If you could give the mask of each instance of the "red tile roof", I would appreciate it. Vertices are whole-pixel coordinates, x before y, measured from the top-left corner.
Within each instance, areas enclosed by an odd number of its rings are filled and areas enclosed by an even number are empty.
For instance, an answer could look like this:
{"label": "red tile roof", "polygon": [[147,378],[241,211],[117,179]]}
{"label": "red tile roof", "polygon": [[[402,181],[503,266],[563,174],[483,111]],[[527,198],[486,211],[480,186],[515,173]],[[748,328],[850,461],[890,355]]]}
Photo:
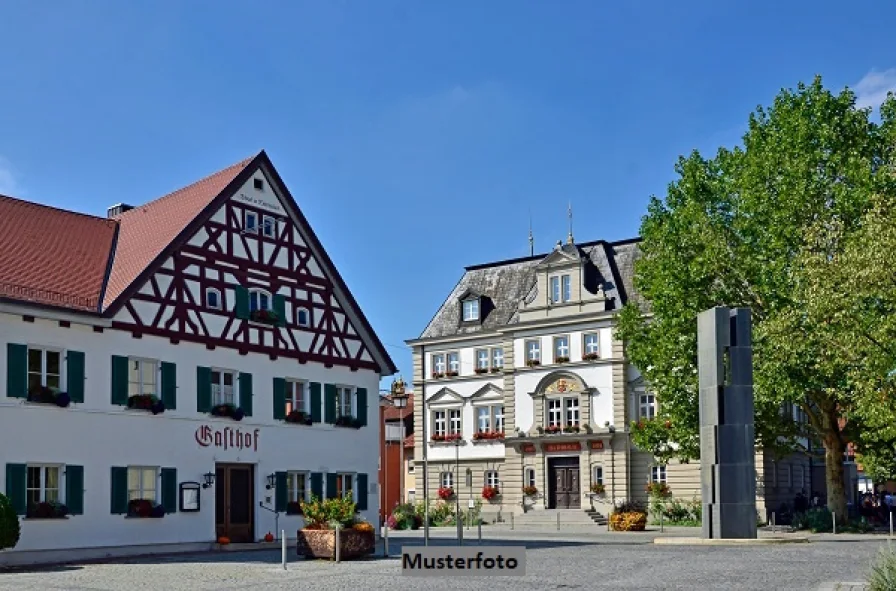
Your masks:
{"label": "red tile roof", "polygon": [[414,443],[414,434],[407,436],[404,441],[404,447],[407,448],[413,448],[415,444]]}
{"label": "red tile roof", "polygon": [[[384,409],[384,420],[399,420],[413,415],[413,394],[409,392],[408,397],[407,406],[402,409],[398,409],[388,404]],[[384,400],[391,401],[391,396],[383,396]]]}
{"label": "red tile roof", "polygon": [[108,308],[173,241],[254,159],[253,156],[188,186],[148,203],[125,212],[116,217],[120,227],[115,256],[102,308]]}
{"label": "red tile roof", "polygon": [[72,212],[0,195],[0,298],[4,298],[76,310],[97,312],[116,232],[116,224],[113,220]]}

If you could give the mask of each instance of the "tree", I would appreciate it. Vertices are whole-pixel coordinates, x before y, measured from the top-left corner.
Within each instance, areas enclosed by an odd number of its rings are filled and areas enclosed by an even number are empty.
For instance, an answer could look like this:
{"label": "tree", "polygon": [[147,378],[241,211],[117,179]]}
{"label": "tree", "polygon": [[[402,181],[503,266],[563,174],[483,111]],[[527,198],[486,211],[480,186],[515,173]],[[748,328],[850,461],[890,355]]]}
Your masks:
{"label": "tree", "polygon": [[0,494],[0,550],[14,548],[18,542],[20,537],[20,527],[19,518],[15,510],[6,495]]}
{"label": "tree", "polygon": [[[633,434],[637,445],[653,453],[672,453],[684,460],[699,458],[696,314],[715,305],[751,308],[753,320],[755,423],[758,444],[780,455],[799,449],[807,438],[820,440],[824,445],[829,508],[845,519],[842,458],[848,438],[861,432],[863,416],[850,417],[844,432],[839,419],[854,408],[855,366],[851,357],[830,344],[844,338],[835,323],[818,325],[807,301],[817,297],[806,281],[805,260],[812,256],[828,259],[843,248],[841,239],[859,228],[873,195],[893,184],[885,172],[893,154],[887,142],[896,108],[881,109],[882,123],[872,123],[869,110],[855,109],[855,95],[847,89],[834,96],[817,77],[812,84],[781,91],[770,108],[759,107],[750,117],[742,148],[720,149],[714,158],[706,159],[697,152],[679,160],[665,200],[652,197],[641,227],[641,258],[635,266],[635,287],[648,304],[649,314],[629,303],[620,316],[619,330],[631,361],[640,369],[658,398],[659,421],[669,421],[671,448]],[[785,403],[800,409],[807,422],[781,410]],[[829,236],[819,230],[837,229]]]}

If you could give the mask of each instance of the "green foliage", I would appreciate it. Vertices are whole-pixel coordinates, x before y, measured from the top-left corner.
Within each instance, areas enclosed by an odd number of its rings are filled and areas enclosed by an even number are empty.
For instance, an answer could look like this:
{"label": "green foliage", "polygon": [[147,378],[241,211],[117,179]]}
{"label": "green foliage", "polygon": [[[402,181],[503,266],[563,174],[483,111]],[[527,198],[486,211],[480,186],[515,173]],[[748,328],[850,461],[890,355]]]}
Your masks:
{"label": "green foliage", "polygon": [[346,528],[352,526],[356,520],[356,506],[351,494],[346,494],[343,498],[321,499],[316,496],[312,496],[310,501],[301,503],[302,512],[308,529],[334,529],[337,525]]}
{"label": "green foliage", "polygon": [[[435,526],[442,526],[454,524],[455,506],[453,502],[447,502],[443,500],[438,500],[430,503],[429,513],[430,525]],[[415,512],[421,519],[424,519],[426,506],[423,500],[417,502],[415,508]],[[479,505],[481,508],[481,501]]]}
{"label": "green foliage", "polygon": [[[641,229],[641,257],[635,268],[635,288],[649,305],[650,317],[631,301],[620,314],[619,337],[626,342],[627,353],[657,396],[659,415],[649,428],[633,431],[634,443],[663,461],[676,457],[683,460],[699,458],[696,314],[713,306],[750,307],[753,320],[755,423],[757,443],[781,456],[798,449],[801,436],[820,440],[827,450],[829,503],[839,516],[846,516],[841,459],[846,440],[859,441],[872,422],[896,429],[895,396],[884,402],[878,389],[883,367],[896,368],[896,358],[858,364],[856,353],[848,351],[863,323],[845,329],[854,316],[834,317],[828,298],[849,309],[856,296],[840,282],[856,272],[860,253],[876,252],[881,282],[890,288],[884,307],[875,310],[896,310],[896,292],[892,277],[885,278],[887,248],[879,248],[875,230],[861,233],[877,194],[896,195],[896,175],[892,174],[896,141],[896,99],[891,97],[881,110],[881,124],[870,122],[868,109],[856,109],[854,94],[848,89],[832,95],[817,77],[813,83],[781,92],[769,108],[760,107],[751,115],[742,146],[721,150],[709,160],[696,152],[676,163],[677,180],[670,184],[665,199],[651,198]],[[784,403],[796,405],[809,418],[806,424],[781,411]],[[855,256],[831,277],[827,272],[851,247]],[[841,432],[837,420],[846,413],[850,419],[847,432]],[[896,225],[888,218],[890,232],[896,245]],[[896,315],[892,315],[893,334],[887,333],[889,343],[896,332]],[[859,316],[871,323],[871,311]]]}
{"label": "green foliage", "polygon": [[667,499],[660,497],[652,497],[650,504],[650,512],[652,516],[654,524],[660,524],[660,516],[662,516],[662,521],[665,525],[680,526],[699,526],[702,522],[702,502],[695,498],[690,501],[685,501],[676,498],[672,499]]}
{"label": "green foliage", "polygon": [[14,548],[19,541],[21,531],[19,518],[9,500],[4,494],[0,493],[0,550]]}
{"label": "green foliage", "polygon": [[890,591],[896,588],[896,553],[890,544],[880,550],[876,561],[872,564],[868,578],[869,587],[869,591]]}

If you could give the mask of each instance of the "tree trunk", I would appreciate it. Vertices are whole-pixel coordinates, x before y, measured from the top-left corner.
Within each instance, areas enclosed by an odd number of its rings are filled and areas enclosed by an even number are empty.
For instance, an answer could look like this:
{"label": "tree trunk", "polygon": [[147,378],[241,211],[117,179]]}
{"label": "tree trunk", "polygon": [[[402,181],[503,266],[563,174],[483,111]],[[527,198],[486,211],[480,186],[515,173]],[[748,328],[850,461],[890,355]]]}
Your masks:
{"label": "tree trunk", "polygon": [[835,514],[837,523],[842,524],[847,521],[847,508],[846,493],[844,485],[844,472],[843,463],[846,444],[841,437],[836,422],[832,427],[837,431],[828,434],[824,439],[825,455],[825,469],[827,493],[827,507]]}

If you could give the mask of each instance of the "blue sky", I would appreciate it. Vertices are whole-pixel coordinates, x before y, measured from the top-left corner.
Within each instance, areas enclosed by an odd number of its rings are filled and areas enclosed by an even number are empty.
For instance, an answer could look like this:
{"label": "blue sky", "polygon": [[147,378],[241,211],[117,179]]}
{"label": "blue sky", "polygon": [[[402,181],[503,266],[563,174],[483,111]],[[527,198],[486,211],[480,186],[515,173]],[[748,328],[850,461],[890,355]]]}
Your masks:
{"label": "blue sky", "polygon": [[695,148],[711,151],[737,142],[755,105],[770,103],[777,91],[821,74],[829,87],[857,89],[863,104],[880,103],[887,88],[896,88],[896,47],[891,40],[896,4],[886,2],[782,1],[725,2],[473,1],[433,2],[378,0],[257,1],[102,1],[34,2],[11,0],[0,4],[0,193],[100,215],[114,202],[144,203],[265,148],[406,378],[412,360],[403,340],[418,336],[460,277],[464,266],[526,255],[530,210],[538,253],[566,235],[566,203],[573,203],[575,237],[580,241],[635,237],[650,194],[663,195],[677,157]]}

